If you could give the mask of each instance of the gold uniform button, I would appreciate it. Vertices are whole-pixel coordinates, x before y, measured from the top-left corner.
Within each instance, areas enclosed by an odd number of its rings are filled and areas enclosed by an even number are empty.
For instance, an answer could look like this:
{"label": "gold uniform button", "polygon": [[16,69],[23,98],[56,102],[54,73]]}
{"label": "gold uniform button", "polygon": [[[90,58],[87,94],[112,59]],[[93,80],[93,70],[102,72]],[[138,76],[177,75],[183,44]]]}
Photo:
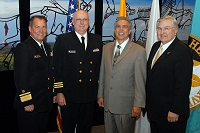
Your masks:
{"label": "gold uniform button", "polygon": [[81,78],[79,81],[80,82],[82,82]]}
{"label": "gold uniform button", "polygon": [[88,80],[91,82],[92,80],[93,79]]}
{"label": "gold uniform button", "polygon": [[90,64],[94,63],[92,62],[91,60]]}
{"label": "gold uniform button", "polygon": [[82,64],[82,62],[79,63]]}
{"label": "gold uniform button", "polygon": [[82,70],[80,70],[79,73],[82,73]]}
{"label": "gold uniform button", "polygon": [[92,70],[90,70],[90,73],[92,73]]}
{"label": "gold uniform button", "polygon": [[49,87],[48,88],[49,90]]}
{"label": "gold uniform button", "polygon": [[47,79],[50,80],[50,78]]}

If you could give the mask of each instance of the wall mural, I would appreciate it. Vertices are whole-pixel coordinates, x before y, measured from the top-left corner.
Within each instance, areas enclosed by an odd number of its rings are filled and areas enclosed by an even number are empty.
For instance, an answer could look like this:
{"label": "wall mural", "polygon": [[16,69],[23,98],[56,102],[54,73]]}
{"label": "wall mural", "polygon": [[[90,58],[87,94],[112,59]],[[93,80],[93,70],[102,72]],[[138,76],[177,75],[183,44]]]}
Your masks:
{"label": "wall mural", "polygon": [[[0,5],[4,5],[4,8],[0,9],[0,67],[0,71],[7,70],[13,70],[13,50],[20,41],[19,33],[20,35],[19,18],[18,8],[18,0],[11,0],[7,1],[3,0],[5,1],[0,1]],[[68,11],[68,0],[31,0],[31,15],[39,14],[47,16],[48,22],[48,30],[47,41],[51,44],[55,43],[56,36],[60,34],[65,33],[66,26],[66,22]],[[133,23],[131,40],[140,44],[145,47],[145,43],[148,31],[148,22],[150,15],[152,0],[134,0],[126,0],[126,8],[128,16],[131,21]],[[162,0],[162,16],[168,14],[174,16],[178,20],[179,26],[179,31],[178,36],[181,40],[186,41],[188,37],[190,28],[193,9],[194,3],[195,0]],[[114,21],[117,17],[119,12],[119,0],[103,0],[103,21],[102,19],[103,32],[102,39],[104,43],[106,43],[114,40]],[[81,0],[81,9],[85,10],[89,13],[90,17],[90,27],[89,31],[94,32],[95,25],[94,20],[94,14],[95,8],[94,4],[95,0]]]}

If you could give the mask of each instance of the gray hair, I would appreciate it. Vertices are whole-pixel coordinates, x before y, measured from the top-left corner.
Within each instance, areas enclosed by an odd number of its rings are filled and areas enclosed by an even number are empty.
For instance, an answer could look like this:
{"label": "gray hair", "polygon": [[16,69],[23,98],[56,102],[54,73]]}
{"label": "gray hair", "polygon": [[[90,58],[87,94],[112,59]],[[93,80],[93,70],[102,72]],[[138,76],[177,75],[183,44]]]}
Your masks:
{"label": "gray hair", "polygon": [[124,20],[128,22],[129,24],[129,29],[133,28],[132,27],[132,24],[128,17],[118,17],[115,22],[114,25],[115,29],[116,27],[116,23],[121,20]]}
{"label": "gray hair", "polygon": [[168,16],[164,16],[158,19],[156,24],[156,28],[158,28],[159,23],[165,20],[170,20],[172,24],[172,27],[176,30],[178,30],[178,23],[176,19],[174,17],[167,15]]}

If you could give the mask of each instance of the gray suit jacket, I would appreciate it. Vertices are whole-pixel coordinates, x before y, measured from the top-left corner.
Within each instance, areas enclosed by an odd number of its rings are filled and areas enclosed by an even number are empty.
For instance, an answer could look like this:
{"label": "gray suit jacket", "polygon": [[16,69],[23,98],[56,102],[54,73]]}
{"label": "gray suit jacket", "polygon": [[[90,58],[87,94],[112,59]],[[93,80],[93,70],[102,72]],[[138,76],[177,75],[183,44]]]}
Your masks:
{"label": "gray suit jacket", "polygon": [[146,99],[145,93],[146,71],[146,52],[144,48],[137,44],[130,41],[126,44],[126,45],[120,56],[115,64],[113,64],[114,48],[116,42],[112,42],[107,44],[103,47],[102,59],[101,64],[99,81],[98,98],[104,98],[104,110],[107,111],[109,110],[111,113],[118,114],[127,114],[132,112],[132,107],[135,106],[141,107],[145,107],[145,97]]}

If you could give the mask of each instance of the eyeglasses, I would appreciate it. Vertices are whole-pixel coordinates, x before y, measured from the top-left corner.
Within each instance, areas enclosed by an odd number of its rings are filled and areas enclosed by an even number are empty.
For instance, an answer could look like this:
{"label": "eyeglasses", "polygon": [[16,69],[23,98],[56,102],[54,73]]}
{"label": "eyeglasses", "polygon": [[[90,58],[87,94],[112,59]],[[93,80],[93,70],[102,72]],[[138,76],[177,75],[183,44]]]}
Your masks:
{"label": "eyeglasses", "polygon": [[162,28],[158,27],[157,30],[158,31],[160,32],[163,31],[167,32],[171,29],[175,27],[166,27]]}
{"label": "eyeglasses", "polygon": [[83,21],[84,22],[86,22],[90,19],[85,18],[81,19],[79,18],[74,20],[79,23]]}

